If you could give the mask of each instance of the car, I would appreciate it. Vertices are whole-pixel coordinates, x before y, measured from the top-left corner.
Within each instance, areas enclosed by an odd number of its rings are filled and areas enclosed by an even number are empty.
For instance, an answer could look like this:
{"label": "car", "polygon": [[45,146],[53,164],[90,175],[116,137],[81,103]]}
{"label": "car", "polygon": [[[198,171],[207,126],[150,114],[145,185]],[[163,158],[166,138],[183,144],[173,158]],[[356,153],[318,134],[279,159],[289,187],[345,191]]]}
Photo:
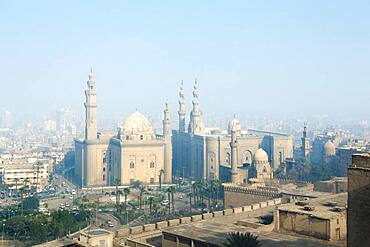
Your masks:
{"label": "car", "polygon": [[112,221],[111,220],[107,220],[106,223],[106,224],[110,225],[108,224],[112,224]]}
{"label": "car", "polygon": [[70,205],[68,203],[64,206],[69,207],[70,207]]}
{"label": "car", "polygon": [[69,196],[69,199],[73,200],[73,196]]}
{"label": "car", "polygon": [[163,200],[161,203],[162,206],[165,206],[169,204],[169,201],[167,200]]}
{"label": "car", "polygon": [[108,227],[112,228],[113,227],[114,227],[113,223],[111,223],[107,225],[109,226]]}

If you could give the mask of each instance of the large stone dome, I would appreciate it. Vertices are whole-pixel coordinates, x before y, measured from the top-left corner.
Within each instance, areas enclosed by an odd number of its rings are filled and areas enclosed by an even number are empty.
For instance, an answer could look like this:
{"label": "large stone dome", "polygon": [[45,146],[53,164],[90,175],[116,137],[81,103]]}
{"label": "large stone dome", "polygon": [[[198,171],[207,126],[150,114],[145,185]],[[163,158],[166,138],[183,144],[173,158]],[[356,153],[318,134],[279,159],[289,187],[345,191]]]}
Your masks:
{"label": "large stone dome", "polygon": [[257,163],[264,163],[268,162],[268,156],[266,152],[261,148],[260,148],[255,152],[254,157],[254,162]]}
{"label": "large stone dome", "polygon": [[336,152],[336,150],[335,145],[331,142],[333,141],[329,140],[325,143],[324,148],[324,155],[329,156],[335,156]]}
{"label": "large stone dome", "polygon": [[229,121],[228,126],[228,133],[231,134],[233,130],[234,131],[239,132],[241,131],[241,125],[239,120],[235,118],[233,118],[233,119]]}
{"label": "large stone dome", "polygon": [[126,136],[125,139],[135,139],[144,140],[151,139],[154,135],[154,130],[150,122],[143,114],[138,111],[137,111],[133,113],[126,119],[126,120],[121,128],[121,133]]}

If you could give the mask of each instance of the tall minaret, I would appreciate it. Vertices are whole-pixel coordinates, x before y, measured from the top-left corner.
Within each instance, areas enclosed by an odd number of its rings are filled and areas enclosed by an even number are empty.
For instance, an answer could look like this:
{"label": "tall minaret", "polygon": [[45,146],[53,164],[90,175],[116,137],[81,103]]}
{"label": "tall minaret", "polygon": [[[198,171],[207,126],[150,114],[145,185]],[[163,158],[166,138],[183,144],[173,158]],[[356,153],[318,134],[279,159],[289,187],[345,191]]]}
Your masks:
{"label": "tall minaret", "polygon": [[310,140],[309,138],[307,125],[305,124],[303,132],[303,137],[301,138],[302,144],[302,158],[306,159],[309,155],[310,151]]}
{"label": "tall minaret", "polygon": [[167,183],[172,183],[172,152],[171,131],[171,124],[170,113],[168,107],[168,103],[166,100],[165,106],[163,122],[163,135],[165,144],[164,147],[164,172],[165,170],[164,177],[164,182]]}
{"label": "tall minaret", "polygon": [[95,80],[92,69],[91,69],[87,83],[88,88],[85,91],[86,100],[85,104],[84,102],[86,115],[85,116],[85,139],[88,140],[95,140],[97,137],[97,133],[96,112],[96,107],[97,109],[96,99]]}
{"label": "tall minaret", "polygon": [[185,120],[186,116],[185,101],[185,92],[183,86],[183,80],[181,83],[179,94],[179,109],[178,113],[179,119],[179,132],[185,132]]}
{"label": "tall minaret", "polygon": [[232,179],[232,183],[238,183],[238,166],[237,147],[238,147],[237,136],[238,134],[236,129],[232,129],[231,132],[231,140],[230,144],[231,150],[231,167]]}
{"label": "tall minaret", "polygon": [[191,112],[190,121],[189,125],[188,132],[194,134],[202,134],[204,131],[204,124],[202,119],[202,115],[199,104],[199,99],[198,84],[196,78],[195,81],[193,93],[193,98],[192,105],[193,103],[193,108]]}

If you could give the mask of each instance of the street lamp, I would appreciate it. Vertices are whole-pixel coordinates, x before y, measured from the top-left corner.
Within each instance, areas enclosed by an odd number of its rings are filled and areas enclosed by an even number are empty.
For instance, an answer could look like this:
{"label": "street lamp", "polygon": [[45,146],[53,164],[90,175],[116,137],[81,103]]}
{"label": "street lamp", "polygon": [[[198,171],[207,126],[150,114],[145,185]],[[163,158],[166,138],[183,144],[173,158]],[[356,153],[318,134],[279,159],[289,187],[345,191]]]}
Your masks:
{"label": "street lamp", "polygon": [[2,241],[1,246],[3,246],[4,238],[4,233],[5,221],[7,220],[3,219],[2,230]]}

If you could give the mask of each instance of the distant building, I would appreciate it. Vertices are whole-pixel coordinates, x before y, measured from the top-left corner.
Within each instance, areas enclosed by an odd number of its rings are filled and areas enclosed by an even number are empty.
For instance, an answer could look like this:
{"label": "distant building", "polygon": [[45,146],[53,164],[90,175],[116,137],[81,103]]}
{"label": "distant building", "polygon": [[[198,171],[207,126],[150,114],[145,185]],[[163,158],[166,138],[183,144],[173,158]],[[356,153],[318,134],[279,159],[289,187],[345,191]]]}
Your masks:
{"label": "distant building", "polygon": [[2,127],[5,128],[11,128],[12,126],[12,113],[9,111],[5,111],[3,114],[2,123]]}
{"label": "distant building", "polygon": [[27,187],[30,189],[35,188],[39,191],[42,191],[48,183],[49,176],[51,172],[52,166],[51,162],[41,162],[39,166],[37,162],[30,163],[26,161],[21,162],[0,164],[0,174],[2,181],[2,183],[8,186],[10,190],[15,190],[23,187]]}
{"label": "distant building", "polygon": [[369,246],[370,236],[370,165],[370,154],[354,154],[352,158],[352,165],[348,169],[348,241],[347,245],[353,247],[362,247]]}
{"label": "distant building", "polygon": [[[183,87],[181,85],[179,96],[179,109],[178,113],[179,121],[179,129],[173,131],[172,139],[173,147],[173,175],[180,177],[188,177],[196,179],[221,179],[225,181],[242,182],[238,174],[243,172],[243,167],[253,165],[254,158],[258,150],[267,154],[267,161],[272,171],[276,171],[287,159],[293,157],[293,141],[292,136],[285,134],[255,130],[242,130],[240,123],[237,119],[233,119],[229,122],[227,131],[223,131],[218,128],[206,128],[203,118],[203,114],[200,108],[199,95],[197,82],[195,82],[193,93],[193,105],[187,130],[186,129],[186,118],[185,95]],[[271,176],[269,171],[266,170],[267,173]]]}
{"label": "distant building", "polygon": [[95,78],[91,71],[87,83],[88,87],[85,92],[86,98],[85,106],[86,116],[86,120],[85,135],[84,139],[75,139],[75,173],[78,184],[83,187],[103,186],[107,185],[111,186],[116,184],[129,185],[135,181],[139,181],[146,184],[158,184],[161,177],[163,183],[171,183],[172,179],[171,121],[167,102],[164,112],[163,127],[163,131],[162,135],[156,134],[149,120],[141,113],[137,111],[130,115],[122,125],[118,129],[117,133],[107,132],[98,132],[97,128],[96,99]]}

